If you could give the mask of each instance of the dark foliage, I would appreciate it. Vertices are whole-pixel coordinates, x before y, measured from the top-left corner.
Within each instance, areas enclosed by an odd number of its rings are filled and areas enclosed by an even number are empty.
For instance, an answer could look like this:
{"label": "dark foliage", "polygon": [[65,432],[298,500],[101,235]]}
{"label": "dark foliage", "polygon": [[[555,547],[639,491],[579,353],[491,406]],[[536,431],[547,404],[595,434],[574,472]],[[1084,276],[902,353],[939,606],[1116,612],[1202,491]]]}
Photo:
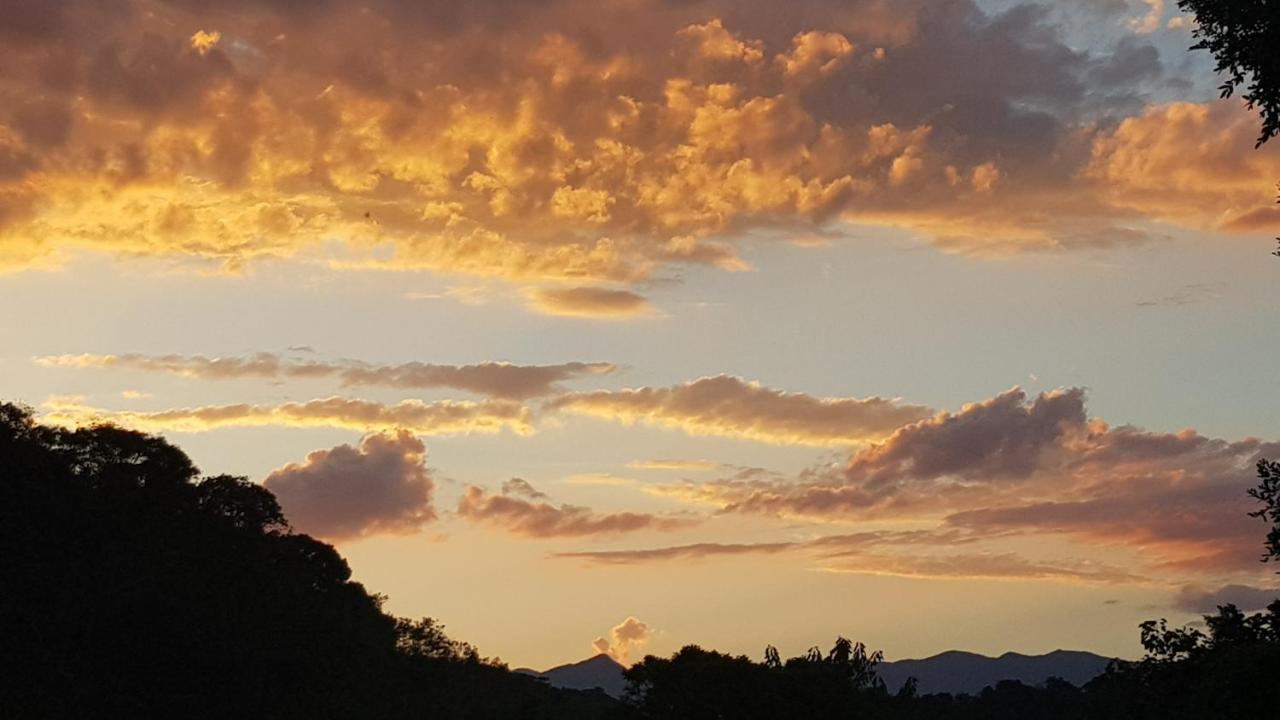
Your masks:
{"label": "dark foliage", "polygon": [[1272,525],[1266,537],[1265,543],[1264,562],[1280,561],[1280,462],[1260,460],[1257,467],[1259,486],[1249,490],[1249,495],[1262,504],[1261,508],[1249,515],[1261,518]]}
{"label": "dark foliage", "polygon": [[242,478],[219,476],[202,479],[184,453],[160,439],[110,427],[69,430],[39,426],[26,408],[0,403],[0,685],[0,718],[392,718],[605,717],[620,705],[601,694],[558,691],[482,659],[473,647],[450,639],[434,620],[400,621],[381,611],[381,600],[350,579],[348,563],[329,545],[290,531],[275,499],[267,490]]}
{"label": "dark foliage", "polygon": [[1192,48],[1209,50],[1216,60],[1216,71],[1226,78],[1220,88],[1222,97],[1229,97],[1242,87],[1244,91],[1241,95],[1251,109],[1257,108],[1262,120],[1262,129],[1257,145],[1261,145],[1280,132],[1280,46],[1280,6],[1273,0],[1179,0],[1178,7],[1195,15],[1197,22],[1195,33],[1198,42]]}

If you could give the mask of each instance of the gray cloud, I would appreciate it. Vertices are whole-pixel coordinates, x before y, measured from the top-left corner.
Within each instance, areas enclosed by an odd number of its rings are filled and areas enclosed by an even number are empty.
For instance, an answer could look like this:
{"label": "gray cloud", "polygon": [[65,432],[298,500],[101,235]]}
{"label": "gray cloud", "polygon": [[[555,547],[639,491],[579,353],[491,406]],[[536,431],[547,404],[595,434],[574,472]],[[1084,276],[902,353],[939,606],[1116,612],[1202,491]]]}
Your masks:
{"label": "gray cloud", "polygon": [[263,483],[279,500],[291,525],[298,530],[330,540],[344,540],[379,534],[403,534],[416,532],[421,526],[436,517],[432,507],[433,480],[425,465],[426,447],[408,431],[367,435],[356,448],[346,444],[310,453],[303,462],[288,464],[270,473]]}
{"label": "gray cloud", "polygon": [[254,378],[271,380],[333,378],[343,386],[376,386],[406,389],[450,388],[502,399],[521,400],[554,394],[563,390],[558,383],[581,378],[609,374],[618,370],[618,366],[608,363],[589,363],[575,362],[552,365],[531,366],[497,362],[458,366],[412,362],[394,365],[376,364],[353,360],[321,361],[294,361],[269,353],[259,353],[245,357],[218,357],[166,355],[154,356],[134,354],[110,355],[61,355],[34,358],[37,364],[50,367],[83,368],[121,368],[216,380]]}
{"label": "gray cloud", "polygon": [[666,517],[643,513],[626,512],[601,514],[580,506],[562,505],[536,501],[541,493],[531,496],[532,487],[526,483],[516,486],[504,485],[504,494],[494,495],[476,486],[468,486],[457,507],[459,517],[501,528],[511,533],[534,538],[569,537],[628,533],[641,530],[670,530],[688,526],[697,522],[688,518]]}

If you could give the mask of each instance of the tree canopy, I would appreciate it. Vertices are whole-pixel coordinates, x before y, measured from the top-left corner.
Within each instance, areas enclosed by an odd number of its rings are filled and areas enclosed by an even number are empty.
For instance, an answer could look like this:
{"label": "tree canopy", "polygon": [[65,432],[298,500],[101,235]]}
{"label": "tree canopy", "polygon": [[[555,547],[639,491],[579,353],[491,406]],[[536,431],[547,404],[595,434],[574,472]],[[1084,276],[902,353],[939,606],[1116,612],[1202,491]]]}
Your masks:
{"label": "tree canopy", "polygon": [[1263,126],[1256,145],[1262,145],[1280,132],[1280,13],[1280,8],[1274,0],[1179,0],[1178,7],[1195,15],[1197,26],[1194,32],[1197,42],[1192,49],[1207,49],[1215,58],[1217,72],[1226,77],[1220,88],[1223,97],[1230,97],[1242,88],[1240,95],[1252,109],[1258,109]]}

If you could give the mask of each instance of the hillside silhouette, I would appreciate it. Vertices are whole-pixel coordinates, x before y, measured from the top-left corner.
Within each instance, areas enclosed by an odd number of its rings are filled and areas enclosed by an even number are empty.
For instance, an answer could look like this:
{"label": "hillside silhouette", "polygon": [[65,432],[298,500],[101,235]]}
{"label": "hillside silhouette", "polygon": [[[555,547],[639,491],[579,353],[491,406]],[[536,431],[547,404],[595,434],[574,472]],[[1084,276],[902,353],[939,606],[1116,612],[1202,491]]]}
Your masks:
{"label": "hillside silhouette", "polygon": [[[449,637],[435,619],[398,619],[383,611],[383,599],[352,580],[347,562],[330,545],[292,531],[272,493],[242,477],[201,475],[184,453],[162,439],[109,426],[68,429],[39,425],[28,407],[0,404],[0,627],[0,718],[594,718],[766,718],[815,716],[857,718],[1274,719],[1280,712],[1280,599],[1259,614],[1247,615],[1227,604],[1206,619],[1205,630],[1169,627],[1163,620],[1144,623],[1140,630],[1147,657],[1137,663],[1114,662],[1082,688],[1055,677],[1034,685],[1006,679],[970,695],[924,694],[919,682],[908,678],[892,691],[878,671],[883,656],[847,639],[784,661],[771,646],[760,661],[688,645],[668,658],[649,656],[627,670],[621,701],[598,690],[571,690],[486,659],[470,644]],[[1264,545],[1267,559],[1280,559],[1280,462],[1258,463],[1259,485],[1249,493],[1262,505],[1254,515],[1273,525]]]}

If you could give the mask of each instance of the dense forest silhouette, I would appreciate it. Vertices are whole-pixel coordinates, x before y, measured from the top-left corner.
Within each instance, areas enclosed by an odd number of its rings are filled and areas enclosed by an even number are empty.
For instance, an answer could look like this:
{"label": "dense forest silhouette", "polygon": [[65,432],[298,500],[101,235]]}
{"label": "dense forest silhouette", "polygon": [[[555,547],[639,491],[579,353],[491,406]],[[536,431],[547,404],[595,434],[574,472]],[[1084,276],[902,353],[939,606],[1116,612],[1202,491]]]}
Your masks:
{"label": "dense forest silhouette", "polygon": [[[383,599],[351,580],[348,564],[330,545],[292,531],[271,492],[241,477],[201,476],[184,453],[162,439],[110,426],[68,429],[40,425],[29,408],[0,403],[0,663],[0,718],[682,718],[777,718],[782,717],[925,718],[1276,718],[1280,704],[1280,599],[1259,614],[1246,615],[1230,604],[1205,619],[1205,630],[1169,627],[1164,620],[1145,623],[1139,631],[1148,656],[1138,663],[1117,662],[1081,689],[1053,678],[1039,687],[1004,681],[973,696],[919,695],[911,681],[892,695],[874,672],[882,656],[846,639],[784,661],[771,646],[760,662],[688,645],[667,659],[648,656],[625,672],[629,687],[621,702],[597,692],[556,689],[484,657],[470,644],[449,638],[437,621],[396,619],[382,609]],[[1256,515],[1272,525],[1264,543],[1266,559],[1280,560],[1280,463],[1260,462]]]}

